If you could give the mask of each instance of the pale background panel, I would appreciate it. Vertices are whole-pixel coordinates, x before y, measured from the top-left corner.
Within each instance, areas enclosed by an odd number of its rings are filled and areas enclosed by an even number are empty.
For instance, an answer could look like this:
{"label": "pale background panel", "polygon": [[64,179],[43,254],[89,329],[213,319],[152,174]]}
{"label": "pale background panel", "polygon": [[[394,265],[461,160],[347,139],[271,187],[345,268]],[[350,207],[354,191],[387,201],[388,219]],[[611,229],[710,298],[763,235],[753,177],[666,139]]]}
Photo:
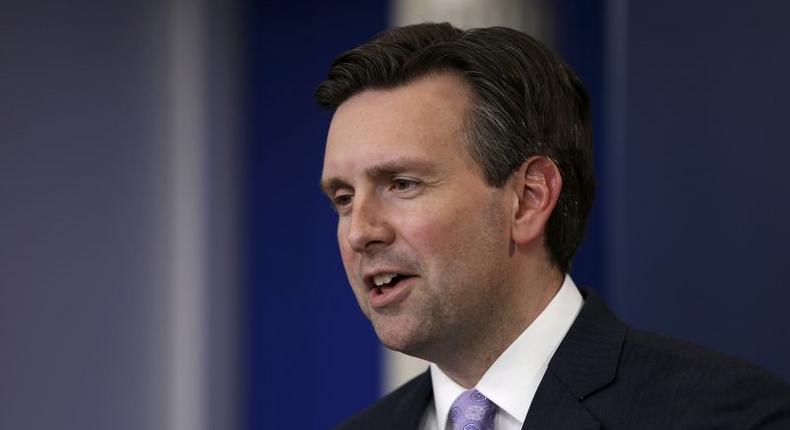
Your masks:
{"label": "pale background panel", "polygon": [[197,2],[76,0],[72,2],[10,1],[0,3],[0,111],[0,302],[0,429],[174,429],[233,428],[238,422],[236,237],[235,194],[237,186],[235,119],[238,63],[231,2],[220,8]]}

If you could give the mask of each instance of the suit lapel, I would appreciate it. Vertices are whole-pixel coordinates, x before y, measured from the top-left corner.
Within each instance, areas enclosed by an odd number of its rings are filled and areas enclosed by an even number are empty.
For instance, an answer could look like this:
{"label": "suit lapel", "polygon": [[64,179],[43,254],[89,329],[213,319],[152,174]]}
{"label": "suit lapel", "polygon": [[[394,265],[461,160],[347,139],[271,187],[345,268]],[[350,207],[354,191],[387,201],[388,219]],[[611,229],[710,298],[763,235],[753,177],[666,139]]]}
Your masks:
{"label": "suit lapel", "polygon": [[600,428],[600,423],[591,415],[587,411],[554,374],[547,371],[532,402],[522,430],[542,429],[563,430],[595,430]]}
{"label": "suit lapel", "polygon": [[418,376],[413,386],[398,400],[393,411],[392,418],[388,428],[395,430],[413,429],[417,430],[424,412],[433,395],[432,383],[429,369]]}
{"label": "suit lapel", "polygon": [[601,424],[583,407],[583,400],[609,384],[614,380],[626,331],[626,327],[612,314],[597,295],[590,290],[579,288],[585,299],[585,304],[550,362],[546,373],[539,386],[529,410],[523,429],[597,429]]}

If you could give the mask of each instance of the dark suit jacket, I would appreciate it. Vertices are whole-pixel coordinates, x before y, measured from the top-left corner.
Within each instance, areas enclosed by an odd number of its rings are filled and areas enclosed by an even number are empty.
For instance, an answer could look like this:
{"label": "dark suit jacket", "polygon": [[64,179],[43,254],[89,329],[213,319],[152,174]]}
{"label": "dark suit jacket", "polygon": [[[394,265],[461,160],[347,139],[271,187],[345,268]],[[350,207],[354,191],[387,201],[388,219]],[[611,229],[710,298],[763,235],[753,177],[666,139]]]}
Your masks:
{"label": "dark suit jacket", "polygon": [[[593,291],[581,289],[586,303],[554,355],[533,399],[523,429],[629,429],[775,429],[790,430],[790,386],[766,371],[731,357],[678,341],[628,328],[614,316]],[[430,373],[426,371],[339,426],[340,430],[375,429],[409,430],[417,429],[423,413],[433,395]]]}

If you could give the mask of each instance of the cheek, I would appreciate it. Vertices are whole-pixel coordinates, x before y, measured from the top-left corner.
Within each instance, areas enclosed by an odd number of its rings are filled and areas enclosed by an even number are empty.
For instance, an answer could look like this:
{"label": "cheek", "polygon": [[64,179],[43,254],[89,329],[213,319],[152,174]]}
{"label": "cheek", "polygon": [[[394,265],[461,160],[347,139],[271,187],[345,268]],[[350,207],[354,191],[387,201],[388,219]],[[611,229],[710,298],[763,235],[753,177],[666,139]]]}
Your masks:
{"label": "cheek", "polygon": [[349,282],[353,284],[354,273],[356,273],[355,264],[357,257],[357,255],[351,247],[346,238],[346,235],[344,231],[344,223],[338,222],[337,235],[338,247],[341,255],[341,259],[348,278]]}
{"label": "cheek", "polygon": [[348,282],[361,310],[365,316],[369,318],[370,314],[365,296],[366,288],[362,285],[362,281],[358,279],[357,275],[358,273],[359,255],[339,236],[339,247],[342,261],[346,274]]}
{"label": "cheek", "polygon": [[408,242],[409,246],[421,256],[425,261],[437,259],[441,259],[458,251],[458,246],[464,243],[465,236],[462,231],[464,227],[463,217],[450,211],[435,210],[437,211],[424,211],[420,215],[407,218],[401,224],[400,230],[404,239]]}
{"label": "cheek", "polygon": [[400,226],[400,230],[412,249],[419,253],[423,260],[427,262],[432,261],[443,266],[455,266],[460,265],[464,268],[477,264],[477,260],[489,258],[495,255],[503,257],[507,255],[508,239],[506,223],[502,208],[498,200],[486,198],[469,199],[479,203],[474,205],[450,204],[431,210],[423,210],[417,215],[406,218]]}
{"label": "cheek", "polygon": [[340,250],[341,258],[345,270],[350,282],[352,280],[352,276],[355,272],[355,268],[356,256],[355,252],[347,245],[340,243],[339,250]]}

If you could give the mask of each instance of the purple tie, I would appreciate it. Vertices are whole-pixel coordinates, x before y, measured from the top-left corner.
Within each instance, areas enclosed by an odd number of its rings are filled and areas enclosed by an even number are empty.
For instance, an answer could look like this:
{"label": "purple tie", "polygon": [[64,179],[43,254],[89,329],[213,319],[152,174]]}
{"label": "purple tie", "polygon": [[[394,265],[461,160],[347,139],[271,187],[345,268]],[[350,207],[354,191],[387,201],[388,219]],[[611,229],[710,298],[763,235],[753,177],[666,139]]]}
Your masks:
{"label": "purple tie", "polygon": [[452,430],[493,430],[494,426],[494,417],[497,409],[495,404],[482,394],[476,390],[468,390],[459,395],[452,405],[449,412],[449,420],[452,425]]}

